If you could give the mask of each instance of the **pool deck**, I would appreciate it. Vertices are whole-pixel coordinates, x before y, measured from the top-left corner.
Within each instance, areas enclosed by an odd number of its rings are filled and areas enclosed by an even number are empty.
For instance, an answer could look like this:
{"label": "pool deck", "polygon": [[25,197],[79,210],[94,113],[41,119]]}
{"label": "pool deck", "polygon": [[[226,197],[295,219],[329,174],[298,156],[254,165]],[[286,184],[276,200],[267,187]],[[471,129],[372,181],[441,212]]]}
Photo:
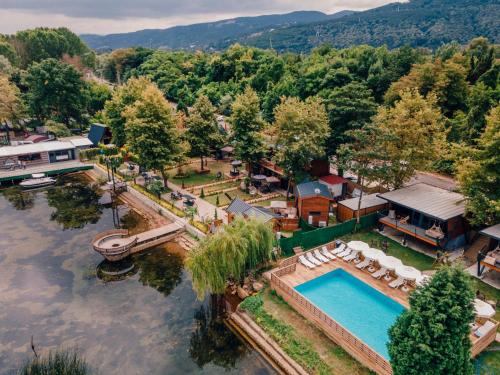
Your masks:
{"label": "pool deck", "polygon": [[353,263],[346,262],[339,259],[337,259],[310,270],[301,264],[297,264],[295,272],[281,276],[281,280],[288,284],[291,288],[323,275],[336,269],[341,268],[369,285],[375,289],[386,295],[407,308],[409,307],[409,303],[408,294],[399,289],[394,289],[388,286],[388,281],[374,279],[369,272],[357,269]]}

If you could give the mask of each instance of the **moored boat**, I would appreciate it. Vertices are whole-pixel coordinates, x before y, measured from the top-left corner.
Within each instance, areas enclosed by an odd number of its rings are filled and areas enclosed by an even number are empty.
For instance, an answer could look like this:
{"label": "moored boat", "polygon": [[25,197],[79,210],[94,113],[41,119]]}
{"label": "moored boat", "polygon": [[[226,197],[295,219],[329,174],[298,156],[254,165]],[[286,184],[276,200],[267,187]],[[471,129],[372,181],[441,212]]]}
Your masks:
{"label": "moored boat", "polygon": [[30,189],[43,187],[52,185],[57,181],[53,178],[45,176],[45,174],[41,173],[35,173],[37,174],[32,174],[31,178],[27,179],[23,181],[19,184],[23,189]]}

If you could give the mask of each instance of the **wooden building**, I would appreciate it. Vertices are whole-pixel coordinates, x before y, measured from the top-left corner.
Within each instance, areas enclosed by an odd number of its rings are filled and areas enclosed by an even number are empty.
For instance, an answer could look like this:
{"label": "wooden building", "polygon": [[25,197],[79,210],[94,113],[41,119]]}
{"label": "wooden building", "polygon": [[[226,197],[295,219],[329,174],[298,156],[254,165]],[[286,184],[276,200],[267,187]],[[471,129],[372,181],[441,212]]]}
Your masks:
{"label": "wooden building", "polygon": [[389,202],[389,210],[387,214],[379,219],[381,225],[390,227],[435,247],[452,250],[462,247],[467,243],[467,235],[469,231],[469,225],[464,217],[465,211],[465,198],[461,194],[422,183],[413,185],[377,195]]}
{"label": "wooden building", "polygon": [[[387,210],[388,206],[388,202],[383,199],[378,197],[377,194],[369,194],[367,195],[363,195],[361,199],[361,205],[359,210],[360,216],[364,216],[374,212],[383,211]],[[337,220],[341,222],[357,218],[358,209],[359,201],[359,197],[355,197],[337,202]]]}
{"label": "wooden building", "polygon": [[347,180],[340,176],[331,174],[327,174],[319,178],[318,182],[327,186],[333,198],[337,199],[341,198],[345,196],[347,192]]}
{"label": "wooden building", "polygon": [[316,181],[309,182],[298,184],[295,188],[295,202],[298,212],[298,216],[311,225],[318,226],[324,226],[328,225],[330,207],[334,200],[327,187],[327,186]]}

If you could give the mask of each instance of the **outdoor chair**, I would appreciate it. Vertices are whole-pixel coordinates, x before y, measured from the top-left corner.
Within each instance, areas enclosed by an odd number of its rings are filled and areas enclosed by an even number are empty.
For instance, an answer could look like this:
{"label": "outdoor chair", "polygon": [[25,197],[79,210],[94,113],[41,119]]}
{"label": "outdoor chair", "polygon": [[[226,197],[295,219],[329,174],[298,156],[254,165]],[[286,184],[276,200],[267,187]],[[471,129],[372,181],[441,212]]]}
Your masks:
{"label": "outdoor chair", "polygon": [[350,253],[351,255],[352,250],[350,248],[346,248],[344,251],[336,255],[338,256],[336,257],[343,258],[349,255]]}
{"label": "outdoor chair", "polygon": [[299,258],[299,262],[307,268],[309,269],[313,269],[317,266],[316,265],[307,260],[304,256],[305,255],[300,255]]}
{"label": "outdoor chair", "polygon": [[322,262],[317,259],[309,252],[305,254],[307,260],[314,264],[318,266],[322,265]]}
{"label": "outdoor chair", "polygon": [[356,251],[352,251],[351,253],[346,256],[343,257],[344,261],[349,262],[354,260],[357,259],[358,255],[358,252]]}
{"label": "outdoor chair", "polygon": [[336,259],[336,256],[329,252],[326,246],[323,246],[321,250],[321,254],[326,257],[332,260]]}
{"label": "outdoor chair", "polygon": [[333,250],[332,249],[332,254],[335,255],[337,255],[345,251],[346,249],[346,244],[342,243],[341,245]]}
{"label": "outdoor chair", "polygon": [[356,265],[356,268],[361,269],[363,269],[367,267],[371,264],[371,260],[366,258],[365,259],[365,260],[361,262]]}
{"label": "outdoor chair", "polygon": [[386,275],[387,271],[387,269],[383,267],[377,271],[372,274],[373,277],[377,279],[379,279],[385,275]]}
{"label": "outdoor chair", "polygon": [[401,277],[398,277],[397,279],[393,281],[388,284],[391,288],[397,289],[398,288],[405,284],[405,279]]}
{"label": "outdoor chair", "polygon": [[492,321],[488,320],[488,321],[477,329],[474,333],[477,337],[481,337],[487,334],[492,329],[496,326],[495,325]]}
{"label": "outdoor chair", "polygon": [[332,260],[322,255],[318,249],[317,249],[313,251],[314,257],[321,261],[321,262],[326,263]]}

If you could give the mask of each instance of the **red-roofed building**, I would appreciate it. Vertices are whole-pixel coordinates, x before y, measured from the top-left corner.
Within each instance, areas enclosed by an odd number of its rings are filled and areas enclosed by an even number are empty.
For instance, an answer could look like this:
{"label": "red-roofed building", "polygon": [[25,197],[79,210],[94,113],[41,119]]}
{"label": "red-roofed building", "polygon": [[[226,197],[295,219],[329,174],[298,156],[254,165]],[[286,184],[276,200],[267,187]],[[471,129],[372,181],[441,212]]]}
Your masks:
{"label": "red-roofed building", "polygon": [[329,174],[330,175],[323,176],[319,178],[319,182],[327,186],[330,192],[334,198],[343,197],[347,192],[347,180],[337,175]]}

